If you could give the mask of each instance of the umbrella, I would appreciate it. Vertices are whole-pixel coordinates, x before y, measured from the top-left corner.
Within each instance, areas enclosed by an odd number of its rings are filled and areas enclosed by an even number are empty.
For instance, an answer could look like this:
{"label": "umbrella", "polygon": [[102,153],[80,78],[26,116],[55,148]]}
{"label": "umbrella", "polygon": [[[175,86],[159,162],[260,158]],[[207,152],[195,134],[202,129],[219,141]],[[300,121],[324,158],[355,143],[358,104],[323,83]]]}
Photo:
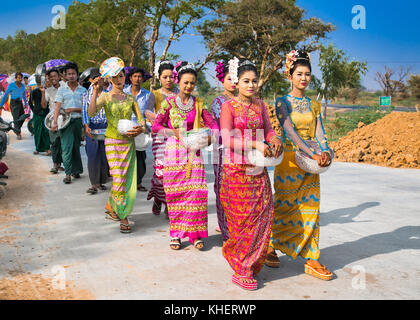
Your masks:
{"label": "umbrella", "polygon": [[46,71],[48,71],[55,68],[55,69],[59,69],[66,65],[66,64],[70,62],[64,59],[52,59],[54,60],[50,60],[46,62],[45,61],[45,65]]}
{"label": "umbrella", "polygon": [[36,81],[35,74],[31,75],[29,78],[28,85],[30,86],[34,86],[36,85]]}
{"label": "umbrella", "polygon": [[[16,81],[15,74],[17,73],[13,73],[12,75],[7,78],[7,83],[11,84],[12,83]],[[22,81],[23,84],[23,77],[26,77],[25,76],[29,78],[31,76],[28,73],[22,72],[22,76],[23,74]]]}
{"label": "umbrella", "polygon": [[96,69],[97,70],[98,70],[97,74],[98,72],[99,74],[99,69],[97,68],[91,67],[85,70],[81,73],[79,78],[81,81],[85,81],[86,79],[86,81],[90,78],[92,71]]}
{"label": "umbrella", "polygon": [[[129,78],[128,77],[131,71],[137,67],[131,67],[129,66],[124,68],[126,77],[126,84],[130,84]],[[143,82],[147,81],[148,80],[153,77],[147,72],[147,71],[142,68],[140,68],[143,74]]]}

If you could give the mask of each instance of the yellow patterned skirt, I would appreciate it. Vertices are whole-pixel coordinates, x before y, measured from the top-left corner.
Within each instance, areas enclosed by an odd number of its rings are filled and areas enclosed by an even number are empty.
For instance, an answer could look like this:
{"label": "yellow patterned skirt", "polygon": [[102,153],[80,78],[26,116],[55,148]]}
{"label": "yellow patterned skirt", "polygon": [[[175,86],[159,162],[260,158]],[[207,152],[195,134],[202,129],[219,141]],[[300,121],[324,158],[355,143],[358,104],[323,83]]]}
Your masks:
{"label": "yellow patterned skirt", "polygon": [[295,152],[286,150],[284,156],[282,163],[275,168],[274,177],[274,217],[270,242],[270,246],[295,259],[299,255],[306,259],[318,260],[320,254],[319,247],[319,217],[320,195],[320,179],[318,174],[313,174],[305,172],[298,167],[295,161]]}

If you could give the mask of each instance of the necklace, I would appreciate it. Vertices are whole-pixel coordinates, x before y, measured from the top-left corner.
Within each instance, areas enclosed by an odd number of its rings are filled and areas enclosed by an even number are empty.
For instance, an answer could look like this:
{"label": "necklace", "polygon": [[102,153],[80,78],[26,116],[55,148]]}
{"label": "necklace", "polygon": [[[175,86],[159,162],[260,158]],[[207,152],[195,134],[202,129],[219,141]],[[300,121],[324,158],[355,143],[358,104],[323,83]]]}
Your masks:
{"label": "necklace", "polygon": [[187,104],[183,104],[178,94],[176,97],[176,104],[179,110],[185,113],[187,113],[191,111],[194,107],[194,99],[190,96],[188,101]]}
{"label": "necklace", "polygon": [[306,100],[306,97],[300,99],[296,97],[290,95],[292,107],[292,109],[298,111],[296,112],[302,113],[307,112],[309,109],[309,103],[307,98]]}

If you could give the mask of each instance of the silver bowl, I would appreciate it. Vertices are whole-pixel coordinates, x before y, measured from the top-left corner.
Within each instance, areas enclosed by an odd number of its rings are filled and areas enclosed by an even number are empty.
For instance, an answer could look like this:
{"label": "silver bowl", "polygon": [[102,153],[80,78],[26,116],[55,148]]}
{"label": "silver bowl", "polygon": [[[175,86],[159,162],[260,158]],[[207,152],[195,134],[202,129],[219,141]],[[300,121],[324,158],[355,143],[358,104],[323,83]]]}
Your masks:
{"label": "silver bowl", "polygon": [[[70,114],[66,113],[63,109],[60,109],[60,112],[57,120],[58,130],[59,130],[63,129],[69,125],[71,118]],[[45,127],[49,130],[51,130],[53,123],[54,114],[54,110],[47,114],[47,116],[44,121]]]}
{"label": "silver bowl", "polygon": [[[295,159],[297,164],[300,168],[306,172],[314,174],[320,174],[326,172],[331,166],[332,162],[334,158],[334,151],[330,148],[331,158],[331,165],[324,167],[319,166],[317,161],[310,158],[307,154],[300,150],[295,152]],[[310,140],[306,140],[305,143],[314,150],[316,154],[321,154],[321,149],[316,141]]]}
{"label": "silver bowl", "polygon": [[271,167],[279,165],[282,161],[284,156],[284,152],[282,152],[280,156],[278,158],[272,157],[264,157],[264,155],[258,150],[254,149],[250,151],[249,151],[247,155],[248,155],[248,159],[251,164],[258,167]]}
{"label": "silver bowl", "polygon": [[135,137],[135,142],[136,150],[139,151],[144,151],[148,149],[151,144],[152,146],[152,139],[150,135],[151,134],[144,133],[142,133]]}

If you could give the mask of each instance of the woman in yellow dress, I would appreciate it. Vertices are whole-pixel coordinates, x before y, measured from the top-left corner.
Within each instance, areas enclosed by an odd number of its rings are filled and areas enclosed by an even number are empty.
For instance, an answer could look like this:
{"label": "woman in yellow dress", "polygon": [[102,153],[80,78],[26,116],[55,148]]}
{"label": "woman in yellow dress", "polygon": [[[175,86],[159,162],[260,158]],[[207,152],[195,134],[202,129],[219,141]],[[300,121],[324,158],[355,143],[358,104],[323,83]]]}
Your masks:
{"label": "woman in yellow dress", "polygon": [[[321,118],[321,104],[305,96],[305,90],[309,84],[311,77],[311,65],[309,55],[305,52],[294,50],[287,55],[286,69],[285,73],[293,85],[291,92],[276,101],[276,116],[282,127],[286,138],[285,154],[282,163],[275,168],[274,177],[274,216],[270,243],[265,264],[271,267],[279,267],[279,260],[275,252],[276,249],[293,258],[300,256],[306,259],[305,272],[321,279],[330,280],[333,273],[318,261],[320,255],[319,244],[319,218],[320,196],[320,181],[319,174],[313,174],[306,172],[299,168],[295,160],[295,153],[297,149],[303,151],[311,158],[317,161],[320,166],[328,166],[331,162],[331,156]],[[319,155],[307,144],[308,140],[316,140],[321,150]]]}

